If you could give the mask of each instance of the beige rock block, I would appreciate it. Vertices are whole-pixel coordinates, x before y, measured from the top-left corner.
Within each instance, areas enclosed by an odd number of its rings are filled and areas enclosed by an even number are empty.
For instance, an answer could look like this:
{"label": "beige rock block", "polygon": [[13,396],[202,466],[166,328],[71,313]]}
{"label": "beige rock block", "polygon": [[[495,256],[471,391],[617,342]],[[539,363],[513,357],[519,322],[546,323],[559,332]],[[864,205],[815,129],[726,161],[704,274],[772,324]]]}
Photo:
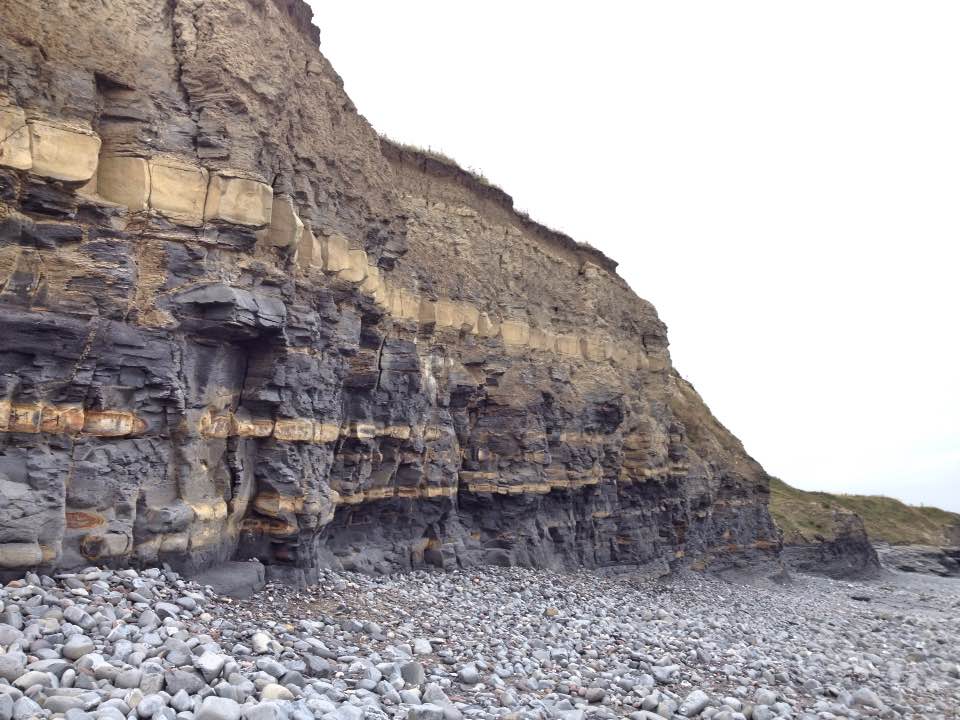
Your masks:
{"label": "beige rock block", "polygon": [[496,337],[500,331],[499,323],[491,320],[487,313],[482,312],[478,314],[477,329],[477,333],[482,337]]}
{"label": "beige rock block", "polygon": [[410,290],[409,289],[395,289],[391,297],[391,311],[394,316],[401,319],[416,321],[420,321],[421,305],[421,299],[418,294]]}
{"label": "beige rock block", "polygon": [[529,344],[532,349],[540,351],[547,351],[551,352],[555,351],[555,342],[552,335],[538,328],[531,328]]}
{"label": "beige rock block", "polygon": [[30,133],[23,110],[15,106],[1,106],[0,111],[0,166],[23,170],[29,170],[32,166],[32,160],[30,142]]}
{"label": "beige rock block", "polygon": [[103,199],[125,206],[134,211],[142,211],[148,209],[151,189],[151,180],[148,162],[145,158],[121,156],[107,156],[100,159],[97,176],[96,191]]}
{"label": "beige rock block", "polygon": [[376,437],[377,431],[376,427],[373,423],[361,422],[353,422],[350,426],[350,436],[360,439],[372,439]]}
{"label": "beige rock block", "polygon": [[25,405],[11,405],[8,422],[8,429],[11,432],[24,433],[37,433],[41,432],[43,408],[40,404],[35,404]]}
{"label": "beige rock block", "polygon": [[204,220],[219,220],[231,223],[256,227],[269,225],[272,217],[273,195],[271,187],[262,182],[221,172],[210,177],[204,210]]}
{"label": "beige rock block", "polygon": [[580,341],[578,337],[571,335],[559,335],[557,339],[557,351],[562,355],[569,357],[582,357],[582,353]]}
{"label": "beige rock block", "polygon": [[314,435],[314,421],[306,419],[276,419],[273,435],[278,440],[292,442],[312,442]]}
{"label": "beige rock block", "polygon": [[470,303],[462,302],[452,303],[453,322],[452,326],[458,329],[471,333],[476,333],[479,321],[480,314],[479,309]]}
{"label": "beige rock block", "polygon": [[510,320],[505,320],[501,323],[500,334],[504,343],[509,346],[524,346],[529,345],[530,335],[530,328],[528,324],[522,321]]}
{"label": "beige rock block", "polygon": [[366,276],[361,285],[361,291],[373,298],[376,303],[383,304],[386,291],[380,268],[371,264],[367,268]]}
{"label": "beige rock block", "polygon": [[261,438],[268,437],[273,433],[274,427],[273,419],[239,418],[234,415],[231,423],[230,434],[241,437],[246,437]]}
{"label": "beige rock block", "polygon": [[368,260],[366,252],[358,249],[348,251],[347,263],[347,267],[338,272],[338,277],[349,282],[356,283],[362,283],[366,277],[368,265]]}
{"label": "beige rock block", "polygon": [[209,180],[207,170],[195,164],[171,157],[159,156],[150,159],[148,164],[150,175],[150,207],[174,222],[191,227],[201,226],[204,220],[204,210]]}
{"label": "beige rock block", "polygon": [[294,206],[292,199],[287,195],[279,195],[274,198],[268,239],[271,245],[275,247],[297,247],[303,234],[304,226]]}
{"label": "beige rock block", "polygon": [[548,351],[554,352],[558,352],[558,348],[559,334],[545,329],[544,334],[546,338],[546,342],[548,347]]}
{"label": "beige rock block", "polygon": [[124,411],[85,411],[83,431],[85,434],[102,437],[120,437],[143,432],[147,427],[145,422],[132,413]]}
{"label": "beige rock block", "polygon": [[[98,189],[97,174],[94,174],[91,179],[76,189],[76,193],[81,196],[93,199],[98,197]],[[99,165],[98,167],[98,173],[99,171]]]}
{"label": "beige rock block", "polygon": [[304,498],[299,496],[284,496],[273,493],[261,493],[254,498],[253,505],[258,512],[269,517],[280,517],[287,514],[302,512],[304,507]]}
{"label": "beige rock block", "polygon": [[385,303],[388,313],[399,318],[402,308],[400,290],[387,285],[385,291]]}
{"label": "beige rock block", "polygon": [[584,358],[593,362],[600,362],[606,359],[604,344],[599,338],[593,337],[586,337],[581,339],[581,352]]}
{"label": "beige rock block", "polygon": [[449,328],[457,327],[456,308],[454,302],[447,300],[439,300],[436,304],[436,322],[438,327]]}
{"label": "beige rock block", "polygon": [[322,242],[323,269],[329,272],[339,272],[348,268],[349,261],[349,253],[350,251],[348,239],[342,235],[335,233],[325,238]]}
{"label": "beige rock block", "polygon": [[306,271],[313,267],[322,267],[323,262],[322,253],[322,246],[313,233],[309,225],[304,227],[299,241],[296,254],[298,267],[303,271]]}
{"label": "beige rock block", "polygon": [[35,542],[23,542],[19,543],[8,543],[0,544],[0,567],[5,568],[16,568],[31,567],[40,563],[43,559],[43,554],[40,545]]}
{"label": "beige rock block", "polygon": [[427,299],[421,299],[417,320],[422,325],[437,325],[437,302]]}
{"label": "beige rock block", "polygon": [[44,120],[29,120],[29,125],[32,162],[32,172],[37,175],[67,182],[88,182],[96,173],[101,142],[99,137],[89,129],[79,126],[67,125]]}
{"label": "beige rock block", "polygon": [[207,438],[220,439],[224,439],[230,436],[233,425],[233,415],[229,411],[225,411],[218,414],[208,413],[201,417],[199,425],[199,431],[201,435]]}
{"label": "beige rock block", "polygon": [[388,425],[383,428],[381,435],[400,440],[408,440],[412,435],[412,428],[407,425]]}
{"label": "beige rock block", "polygon": [[44,406],[42,410],[41,431],[45,433],[64,434],[75,434],[83,430],[85,414],[83,408],[78,406]]}
{"label": "beige rock block", "polygon": [[629,360],[630,356],[630,352],[628,348],[622,345],[611,345],[609,356],[613,363],[618,366],[624,366]]}
{"label": "beige rock block", "polygon": [[316,422],[314,429],[313,442],[320,444],[334,442],[340,437],[340,428],[338,424]]}

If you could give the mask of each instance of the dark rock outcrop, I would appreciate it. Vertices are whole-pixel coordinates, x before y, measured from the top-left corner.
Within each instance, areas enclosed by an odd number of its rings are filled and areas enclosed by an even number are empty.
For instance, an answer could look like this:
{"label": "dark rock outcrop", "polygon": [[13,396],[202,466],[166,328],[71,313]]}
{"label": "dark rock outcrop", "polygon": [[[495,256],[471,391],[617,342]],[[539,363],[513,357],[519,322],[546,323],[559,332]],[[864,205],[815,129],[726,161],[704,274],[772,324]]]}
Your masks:
{"label": "dark rock outcrop", "polygon": [[687,558],[705,564],[742,553],[775,551],[780,543],[767,511],[768,477],[670,365],[665,328],[651,305],[633,294],[604,255],[515,213],[509,198],[446,162],[381,142],[344,93],[341,81],[318,50],[308,8],[300,1],[191,0],[37,4],[15,0],[0,5],[0,368],[0,569],[161,562],[196,570],[231,558],[263,560],[271,577],[303,578],[322,564],[377,571],[428,565],[508,564],[665,567]]}
{"label": "dark rock outcrop", "polygon": [[960,547],[941,547],[914,545],[893,545],[885,543],[877,543],[876,548],[880,559],[883,565],[892,569],[904,572],[938,575],[944,577],[960,577]]}
{"label": "dark rock outcrop", "polygon": [[861,518],[854,513],[834,510],[831,537],[819,536],[809,543],[796,542],[784,545],[782,553],[785,562],[794,569],[803,572],[837,578],[869,578],[879,575],[881,567],[877,552],[869,538]]}

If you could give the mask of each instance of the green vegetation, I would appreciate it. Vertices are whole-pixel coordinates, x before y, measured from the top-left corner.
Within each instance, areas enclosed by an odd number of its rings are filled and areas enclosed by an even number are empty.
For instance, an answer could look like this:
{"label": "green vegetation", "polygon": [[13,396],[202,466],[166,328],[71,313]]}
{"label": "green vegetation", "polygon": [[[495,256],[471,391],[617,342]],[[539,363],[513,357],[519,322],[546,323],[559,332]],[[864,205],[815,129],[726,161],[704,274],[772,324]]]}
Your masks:
{"label": "green vegetation", "polygon": [[890,497],[835,494],[804,491],[792,487],[775,477],[771,482],[771,515],[783,532],[785,543],[812,541],[817,534],[829,538],[833,532],[833,514],[835,509],[855,512],[862,518],[871,540],[898,544],[949,545],[960,543],[960,515],[933,507],[911,506]]}
{"label": "green vegetation", "polygon": [[440,151],[430,148],[426,148],[412,144],[396,141],[384,134],[378,136],[384,141],[402,150],[414,154],[418,154],[432,159],[443,164],[458,168],[467,174],[473,177],[479,184],[499,190],[503,192],[499,186],[492,182],[480,171],[474,168],[466,168],[451,157]]}

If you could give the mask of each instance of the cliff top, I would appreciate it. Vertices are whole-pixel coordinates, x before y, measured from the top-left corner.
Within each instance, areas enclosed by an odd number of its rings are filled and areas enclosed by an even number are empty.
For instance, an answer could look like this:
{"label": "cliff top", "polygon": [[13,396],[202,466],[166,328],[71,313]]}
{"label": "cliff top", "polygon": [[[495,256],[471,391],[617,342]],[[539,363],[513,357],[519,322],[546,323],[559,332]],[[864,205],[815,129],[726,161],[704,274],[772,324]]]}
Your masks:
{"label": "cliff top", "polygon": [[479,174],[463,168],[452,158],[437,152],[398,142],[382,135],[380,139],[382,153],[387,159],[395,162],[408,163],[433,176],[450,180],[463,186],[481,198],[494,203],[512,215],[517,225],[533,235],[563,248],[586,256],[597,265],[612,274],[616,274],[618,263],[598,249],[587,243],[576,241],[568,235],[535,221],[527,214],[515,208],[512,196]]}

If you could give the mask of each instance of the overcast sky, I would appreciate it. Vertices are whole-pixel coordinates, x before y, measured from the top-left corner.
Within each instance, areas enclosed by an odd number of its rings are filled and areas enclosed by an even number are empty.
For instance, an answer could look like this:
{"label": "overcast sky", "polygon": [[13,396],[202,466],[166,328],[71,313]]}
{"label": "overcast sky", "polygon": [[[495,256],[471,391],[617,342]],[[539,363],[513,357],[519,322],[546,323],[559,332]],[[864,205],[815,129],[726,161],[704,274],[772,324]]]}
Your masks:
{"label": "overcast sky", "polygon": [[668,326],[674,364],[768,471],[801,488],[858,493],[880,493],[960,511],[960,23],[960,2],[950,1],[662,2],[393,2],[313,2],[323,50],[343,78],[348,93],[376,129],[398,140],[442,151],[501,186],[534,218],[601,249],[620,263],[620,273],[639,295],[653,302]]}

